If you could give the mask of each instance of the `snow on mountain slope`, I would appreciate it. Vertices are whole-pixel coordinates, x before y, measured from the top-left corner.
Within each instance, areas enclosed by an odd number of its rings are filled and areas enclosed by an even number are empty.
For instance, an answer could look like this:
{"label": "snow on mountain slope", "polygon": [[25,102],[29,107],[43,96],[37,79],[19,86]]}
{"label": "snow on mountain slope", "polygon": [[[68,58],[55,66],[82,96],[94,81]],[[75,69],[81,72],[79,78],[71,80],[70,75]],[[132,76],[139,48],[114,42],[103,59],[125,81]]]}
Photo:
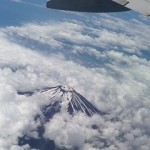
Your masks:
{"label": "snow on mountain slope", "polygon": [[22,95],[26,95],[30,96],[38,92],[39,92],[48,96],[49,102],[49,104],[42,107],[43,116],[40,117],[47,119],[45,120],[49,120],[55,113],[59,112],[63,112],[65,111],[72,115],[74,115],[78,112],[82,112],[88,116],[91,116],[95,114],[95,113],[100,114],[105,114],[100,111],[93,105],[81,95],[74,90],[71,86],[64,86],[58,85],[60,86],[52,87],[48,87],[40,90],[36,90],[33,92],[30,91],[26,92],[18,92],[18,94]]}

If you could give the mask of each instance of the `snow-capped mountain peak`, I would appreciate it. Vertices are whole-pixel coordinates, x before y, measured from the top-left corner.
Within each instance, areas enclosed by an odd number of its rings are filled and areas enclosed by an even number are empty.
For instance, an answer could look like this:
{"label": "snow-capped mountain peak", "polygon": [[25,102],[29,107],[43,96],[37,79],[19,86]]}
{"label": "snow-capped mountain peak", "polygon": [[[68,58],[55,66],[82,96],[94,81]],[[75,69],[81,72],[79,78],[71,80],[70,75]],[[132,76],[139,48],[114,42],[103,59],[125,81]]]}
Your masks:
{"label": "snow-capped mountain peak", "polygon": [[44,105],[42,108],[43,117],[47,120],[49,120],[55,113],[62,112],[67,112],[72,115],[74,115],[78,112],[81,112],[88,116],[91,116],[95,114],[104,114],[101,112],[92,104],[85,98],[77,92],[70,86],[69,85],[65,86],[59,85],[60,86],[52,87],[47,87],[43,89],[37,90],[36,90],[33,92],[18,92],[18,94],[25,95],[25,94],[30,95],[32,95],[38,92],[39,93],[46,95],[48,97],[49,101],[48,105]]}
{"label": "snow-capped mountain peak", "polygon": [[50,102],[49,100],[49,105],[45,106],[43,110],[43,114],[48,117],[54,109],[58,111],[56,112],[62,111],[60,112],[66,111],[70,114],[73,115],[77,113],[78,112],[82,112],[87,115],[90,116],[94,115],[96,112],[97,114],[101,113],[98,109],[87,100],[81,95],[74,90],[71,86],[63,86],[59,85],[59,86],[47,89],[41,91],[44,95],[45,91],[47,94],[48,92],[50,96],[51,94]]}

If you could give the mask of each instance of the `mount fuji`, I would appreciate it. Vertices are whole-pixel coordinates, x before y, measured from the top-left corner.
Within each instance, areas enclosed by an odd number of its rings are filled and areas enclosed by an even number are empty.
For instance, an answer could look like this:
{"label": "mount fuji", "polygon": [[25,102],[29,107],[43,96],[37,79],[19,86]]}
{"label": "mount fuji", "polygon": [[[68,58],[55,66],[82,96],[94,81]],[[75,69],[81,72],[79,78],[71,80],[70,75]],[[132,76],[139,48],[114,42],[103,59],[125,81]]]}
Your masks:
{"label": "mount fuji", "polygon": [[[41,115],[37,114],[34,119],[36,122],[40,121],[40,123],[36,130],[39,136],[39,138],[37,139],[31,137],[25,136],[19,138],[19,145],[23,145],[27,144],[30,145],[31,148],[36,148],[44,150],[49,150],[50,147],[51,149],[52,150],[62,150],[57,147],[56,146],[53,140],[48,140],[43,137],[44,133],[46,132],[45,129],[45,124],[50,121],[56,113],[61,113],[59,114],[66,112],[73,117],[79,112],[83,113],[84,114],[89,117],[93,116],[94,114],[98,114],[103,115],[104,113],[99,110],[92,104],[81,95],[77,92],[70,86],[66,86],[58,85],[60,86],[52,87],[47,87],[43,89],[39,89],[37,90],[24,92],[18,91],[18,94],[21,95],[31,96],[37,93],[40,93],[48,96],[49,100],[49,103],[41,108]],[[68,149],[63,148],[63,150],[67,150]]]}
{"label": "mount fuji", "polygon": [[[65,111],[69,113],[70,115],[74,115],[78,112],[81,112],[90,117],[95,114],[105,114],[99,110],[85,98],[77,92],[70,86],[66,86],[58,85],[60,86],[52,87],[47,87],[43,89],[33,91],[22,92],[18,91],[18,94],[21,95],[26,95],[31,96],[36,93],[38,92],[43,94],[47,94],[49,98],[49,103],[48,105],[44,105],[41,110],[42,110],[43,115],[41,116],[40,117],[43,118],[45,121],[48,120],[53,117],[53,115],[59,112],[63,112]],[[37,114],[36,118],[38,118],[39,117]]]}

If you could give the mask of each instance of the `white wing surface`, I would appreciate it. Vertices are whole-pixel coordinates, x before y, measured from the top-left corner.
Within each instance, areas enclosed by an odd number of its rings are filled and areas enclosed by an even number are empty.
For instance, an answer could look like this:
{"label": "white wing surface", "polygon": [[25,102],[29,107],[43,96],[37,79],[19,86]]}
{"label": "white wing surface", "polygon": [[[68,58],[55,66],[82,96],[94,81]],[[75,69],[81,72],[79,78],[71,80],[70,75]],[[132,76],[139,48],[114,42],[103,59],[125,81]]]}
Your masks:
{"label": "white wing surface", "polygon": [[143,15],[150,16],[150,0],[112,0],[114,1],[122,5],[123,5],[128,8],[136,11],[143,14]]}

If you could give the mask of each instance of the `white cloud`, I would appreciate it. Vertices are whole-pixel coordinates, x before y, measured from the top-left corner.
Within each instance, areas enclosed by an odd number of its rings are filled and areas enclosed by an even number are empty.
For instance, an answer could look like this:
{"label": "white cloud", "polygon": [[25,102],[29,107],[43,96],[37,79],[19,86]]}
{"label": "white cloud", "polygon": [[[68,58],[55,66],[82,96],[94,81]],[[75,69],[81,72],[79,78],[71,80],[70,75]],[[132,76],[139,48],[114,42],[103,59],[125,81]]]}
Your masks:
{"label": "white cloud", "polygon": [[[150,110],[150,96],[149,92],[150,86],[150,61],[144,58],[138,56],[137,51],[144,55],[142,52],[144,50],[148,51],[149,46],[149,27],[142,23],[134,20],[130,22],[124,21],[115,17],[106,16],[101,16],[100,23],[97,17],[90,18],[96,26],[92,27],[83,22],[79,23],[66,21],[62,22],[41,24],[27,24],[20,27],[8,27],[0,30],[0,96],[0,146],[2,150],[22,150],[29,149],[29,145],[20,148],[17,144],[18,137],[25,134],[32,135],[37,138],[37,132],[31,132],[31,130],[36,129],[37,125],[33,120],[34,115],[40,112],[39,107],[48,101],[46,96],[38,93],[30,97],[18,95],[17,91],[24,91],[33,90],[39,88],[61,84],[69,84],[101,110],[109,114],[104,116],[94,116],[91,118],[79,114],[73,118],[66,114],[57,114],[50,122],[46,124],[46,130],[45,137],[54,140],[58,147],[72,148],[76,146],[83,150],[96,150],[100,149],[105,150],[131,150],[135,149],[140,150],[148,150],[150,146],[150,130],[149,126],[150,122],[149,116]],[[95,64],[92,68],[87,65],[83,65],[85,60],[80,58],[83,54],[92,59]],[[120,49],[127,50],[131,49],[134,55],[130,55]],[[96,129],[92,129],[92,125],[97,125]],[[104,30],[98,26],[105,26]],[[75,61],[79,57],[80,62]],[[138,30],[143,29],[145,33]],[[106,51],[102,50],[106,46]],[[118,35],[118,29],[121,32]],[[72,60],[68,59],[70,56]],[[116,20],[118,24],[115,24]]]}

